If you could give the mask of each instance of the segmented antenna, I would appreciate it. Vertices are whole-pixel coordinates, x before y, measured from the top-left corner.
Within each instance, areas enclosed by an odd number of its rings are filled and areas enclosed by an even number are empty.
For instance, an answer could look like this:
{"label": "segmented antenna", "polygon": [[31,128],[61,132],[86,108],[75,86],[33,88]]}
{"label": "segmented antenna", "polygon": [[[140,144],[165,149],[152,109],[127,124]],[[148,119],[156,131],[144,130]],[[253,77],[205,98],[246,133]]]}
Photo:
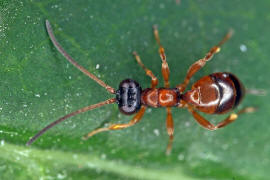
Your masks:
{"label": "segmented antenna", "polygon": [[94,75],[81,66],[66,52],[58,42],[54,35],[54,34],[49,21],[47,19],[46,21],[46,25],[47,31],[51,40],[55,47],[65,58],[82,72],[89,77],[95,81],[100,85],[106,89],[109,92],[113,94],[115,94],[115,89],[105,83]]}
{"label": "segmented antenna", "polygon": [[[50,24],[48,20],[46,20],[46,28],[50,38],[55,47],[65,58],[82,72],[89,77],[95,81],[109,92],[113,94],[115,94],[115,90],[111,87],[103,82],[103,81],[99,79],[94,75],[81,66],[74,60],[72,58],[62,47],[58,42],[55,37],[53,33],[53,31]],[[30,145],[39,137],[51,128],[69,118],[78,114],[97,108],[103,106],[107,104],[111,104],[117,101],[115,100],[117,99],[113,98],[102,102],[92,105],[85,107],[66,115],[53,122],[44,128],[40,131],[26,143],[26,145]]]}
{"label": "segmented antenna", "polygon": [[40,131],[26,143],[27,146],[31,145],[34,141],[48,130],[58,124],[62,122],[68,118],[69,118],[78,114],[81,113],[97,108],[103,106],[107,104],[110,104],[116,102],[116,100],[117,99],[114,98],[92,105],[85,107],[71,113],[64,116],[53,122],[44,128]]}

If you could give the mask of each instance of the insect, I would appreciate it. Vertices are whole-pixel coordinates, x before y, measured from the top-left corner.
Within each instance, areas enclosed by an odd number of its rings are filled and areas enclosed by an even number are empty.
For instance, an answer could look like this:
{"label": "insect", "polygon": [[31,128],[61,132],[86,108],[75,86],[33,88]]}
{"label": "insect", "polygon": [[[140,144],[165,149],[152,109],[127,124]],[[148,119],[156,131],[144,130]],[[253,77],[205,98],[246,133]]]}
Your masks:
{"label": "insect", "polygon": [[197,111],[203,112],[207,114],[223,114],[235,108],[240,102],[244,95],[245,91],[242,84],[235,75],[227,72],[218,72],[203,77],[193,84],[191,90],[185,92],[186,88],[189,83],[192,76],[203,67],[204,67],[207,61],[211,60],[214,55],[220,51],[220,47],[231,37],[233,31],[229,31],[226,35],[216,46],[212,47],[206,55],[191,65],[183,82],[174,88],[170,88],[169,77],[170,73],[168,64],[166,59],[165,50],[161,44],[158,31],[157,26],[153,27],[154,36],[159,47],[159,52],[162,62],[162,66],[161,70],[164,80],[164,87],[160,88],[157,88],[158,80],[151,70],[146,67],[142,62],[140,57],[135,51],[133,54],[137,62],[151,79],[151,87],[142,90],[139,84],[134,80],[130,79],[126,79],[121,82],[117,91],[108,85],[74,61],[70,55],[63,49],[56,39],[50,24],[48,20],[46,20],[46,28],[50,38],[55,47],[65,58],[82,72],[103,87],[110,93],[115,95],[115,97],[96,104],[85,107],[64,116],[45,127],[27,142],[27,146],[31,144],[40,136],[48,130],[63,121],[73,116],[108,104],[117,103],[120,111],[124,114],[128,115],[135,114],[135,115],[130,122],[122,124],[111,124],[110,126],[96,129],[84,136],[83,139],[87,139],[98,133],[111,130],[119,130],[133,126],[141,120],[148,106],[155,108],[162,107],[166,108],[167,114],[166,122],[167,132],[169,136],[169,141],[167,147],[166,153],[170,154],[172,148],[174,129],[173,119],[171,109],[172,107],[183,108],[187,108],[197,122],[203,127],[209,130],[215,130],[223,127],[236,120],[239,114],[246,112],[252,112],[253,108],[245,108],[235,113],[233,113],[216,125],[214,125],[200,115]]}

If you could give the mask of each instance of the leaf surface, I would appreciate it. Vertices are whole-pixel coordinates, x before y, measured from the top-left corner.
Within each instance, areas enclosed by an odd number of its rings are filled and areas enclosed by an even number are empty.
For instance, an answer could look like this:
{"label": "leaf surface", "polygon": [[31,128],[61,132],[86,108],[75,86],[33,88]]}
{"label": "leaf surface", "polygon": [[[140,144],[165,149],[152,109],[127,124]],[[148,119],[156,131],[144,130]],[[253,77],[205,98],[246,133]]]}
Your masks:
{"label": "leaf surface", "polygon": [[[191,83],[210,73],[227,71],[236,74],[248,89],[262,89],[268,91],[270,86],[269,15],[270,1],[264,0],[255,3],[250,1],[245,2],[233,0],[227,1],[202,1],[198,0],[184,1],[167,0],[163,1],[108,1],[104,0],[74,1],[11,1],[1,0],[0,5],[0,174],[1,179],[90,179],[191,179],[267,179],[270,175],[269,169],[270,165],[269,120],[270,114],[269,95],[261,96],[247,94],[240,107],[253,106],[258,108],[256,113],[241,115],[237,121],[223,129],[211,132],[200,127],[185,109],[172,109],[175,127],[175,139],[171,156],[164,156],[168,140],[165,127],[166,113],[165,109],[148,109],[142,121],[135,126],[124,130],[100,133],[87,141],[80,140],[82,136],[96,128],[105,126],[110,123],[128,122],[132,117],[120,114],[117,105],[109,105],[73,117],[53,128],[36,141],[31,147],[24,146],[28,139],[49,123],[66,114],[88,105],[97,103],[113,96],[70,64],[59,54],[50,41],[45,28],[45,19],[50,20],[56,37],[68,53],[82,66],[116,89],[123,78],[133,78],[144,88],[150,87],[150,80],[134,59],[131,52],[136,50],[144,63],[159,79],[159,86],[163,86],[158,48],[152,33],[152,25],[158,24],[162,44],[165,48],[171,73],[170,78],[171,86],[174,87],[182,82],[190,65],[204,56],[211,47],[218,43],[231,27],[236,34],[222,47],[221,51],[207,65],[194,76]],[[204,116],[215,124],[226,116]]]}

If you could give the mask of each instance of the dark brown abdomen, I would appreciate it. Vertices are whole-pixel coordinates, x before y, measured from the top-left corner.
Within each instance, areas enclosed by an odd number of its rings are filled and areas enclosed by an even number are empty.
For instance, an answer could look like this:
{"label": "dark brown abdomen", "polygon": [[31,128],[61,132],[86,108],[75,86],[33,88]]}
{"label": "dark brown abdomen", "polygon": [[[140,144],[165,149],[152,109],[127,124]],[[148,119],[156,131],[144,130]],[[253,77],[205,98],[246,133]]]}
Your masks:
{"label": "dark brown abdomen", "polygon": [[244,95],[245,90],[243,86],[236,76],[230,73],[224,72],[222,73],[214,73],[208,76],[203,77],[194,84],[191,91],[189,91],[183,95],[183,100],[188,103],[193,105],[199,110],[206,113],[212,114],[217,113],[215,114],[220,114],[225,113],[231,110],[239,104]]}

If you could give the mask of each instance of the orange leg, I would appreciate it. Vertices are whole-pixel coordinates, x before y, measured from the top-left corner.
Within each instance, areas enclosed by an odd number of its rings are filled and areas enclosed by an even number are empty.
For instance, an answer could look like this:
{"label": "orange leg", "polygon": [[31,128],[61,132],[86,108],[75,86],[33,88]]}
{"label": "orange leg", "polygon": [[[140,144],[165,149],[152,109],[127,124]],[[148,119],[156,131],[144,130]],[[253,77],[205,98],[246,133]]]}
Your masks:
{"label": "orange leg", "polygon": [[169,78],[170,72],[168,64],[166,60],[165,50],[164,49],[160,42],[160,40],[158,32],[157,26],[153,26],[154,35],[158,45],[159,45],[159,52],[162,62],[162,73],[164,80],[164,86],[167,88],[169,88],[170,84],[169,83]]}
{"label": "orange leg", "polygon": [[256,109],[253,107],[248,107],[241,110],[239,112],[230,114],[227,118],[216,125],[214,125],[204,118],[198,113],[190,106],[188,106],[188,110],[190,111],[197,122],[203,127],[209,130],[215,130],[224,127],[233,122],[237,119],[240,114],[245,113],[250,113],[255,111]]}
{"label": "orange leg", "polygon": [[166,150],[166,154],[169,155],[170,155],[172,147],[173,141],[174,135],[173,137],[174,130],[174,126],[173,119],[171,111],[171,109],[169,106],[167,109],[166,107],[167,113],[167,117],[166,122],[167,132],[169,136],[169,140],[168,145]]}
{"label": "orange leg", "polygon": [[190,67],[185,78],[184,82],[176,87],[181,91],[179,92],[184,92],[184,91],[190,80],[193,75],[198,71],[205,65],[207,61],[211,60],[214,54],[218,53],[220,50],[221,45],[225,43],[232,35],[233,31],[231,29],[226,35],[216,46],[212,47],[208,53],[207,53],[205,57],[197,61],[193,64]]}
{"label": "orange leg", "polygon": [[144,113],[146,109],[146,107],[144,106],[142,106],[138,113],[134,116],[130,122],[126,124],[113,124],[106,128],[100,128],[93,131],[92,131],[83,137],[84,141],[85,140],[89,138],[98,133],[111,130],[118,130],[122,129],[127,128],[134,125],[139,122],[144,114]]}
{"label": "orange leg", "polygon": [[136,60],[138,63],[144,70],[147,76],[148,74],[149,78],[150,76],[152,80],[151,83],[151,88],[155,88],[156,87],[158,83],[158,79],[156,77],[152,72],[152,71],[145,67],[145,66],[142,62],[139,55],[138,56],[137,52],[134,51],[133,54],[134,55]]}

